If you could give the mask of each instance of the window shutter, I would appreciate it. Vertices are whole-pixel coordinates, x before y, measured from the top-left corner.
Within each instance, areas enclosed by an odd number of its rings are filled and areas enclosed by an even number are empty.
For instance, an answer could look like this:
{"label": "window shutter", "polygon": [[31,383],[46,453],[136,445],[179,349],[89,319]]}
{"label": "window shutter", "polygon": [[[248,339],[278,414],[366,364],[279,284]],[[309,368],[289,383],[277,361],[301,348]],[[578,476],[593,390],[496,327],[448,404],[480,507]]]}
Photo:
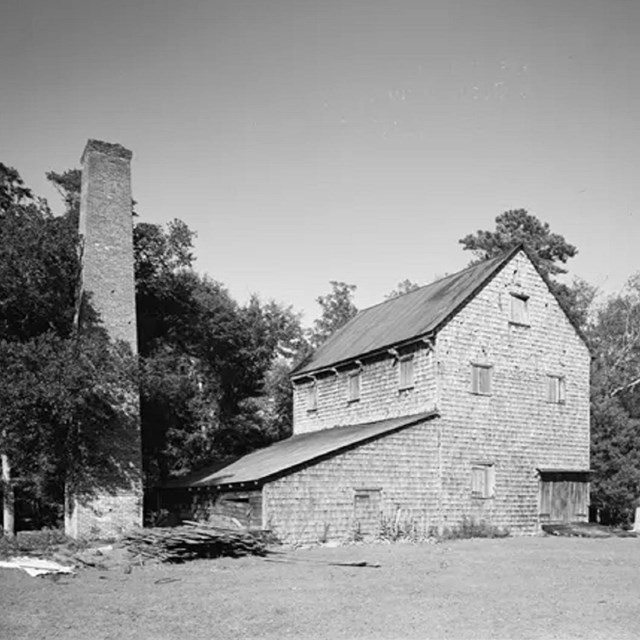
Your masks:
{"label": "window shutter", "polygon": [[528,298],[517,295],[511,295],[511,322],[524,325],[529,325],[528,302]]}
{"label": "window shutter", "polygon": [[401,359],[400,362],[400,376],[399,387],[401,390],[410,388],[414,386],[414,360],[412,355]]}
{"label": "window shutter", "polygon": [[484,394],[491,394],[491,367],[480,367],[479,372],[480,392]]}
{"label": "window shutter", "polygon": [[476,393],[476,394],[480,392],[479,377],[479,367],[472,365],[471,368],[472,379],[471,386],[472,393]]}
{"label": "window shutter", "polygon": [[547,393],[547,401],[553,403],[564,403],[566,396],[566,383],[564,377],[558,376],[548,376]]}
{"label": "window shutter", "polygon": [[313,411],[317,410],[317,383],[313,381],[307,388],[307,411]]}
{"label": "window shutter", "polygon": [[348,401],[354,401],[359,400],[360,396],[360,371],[355,373],[349,374],[348,379]]}
{"label": "window shutter", "polygon": [[471,392],[475,394],[482,394],[489,395],[492,391],[492,366],[477,365],[471,364]]}
{"label": "window shutter", "polygon": [[495,493],[495,465],[491,464],[474,464],[471,469],[471,493],[472,497],[485,499],[494,497]]}

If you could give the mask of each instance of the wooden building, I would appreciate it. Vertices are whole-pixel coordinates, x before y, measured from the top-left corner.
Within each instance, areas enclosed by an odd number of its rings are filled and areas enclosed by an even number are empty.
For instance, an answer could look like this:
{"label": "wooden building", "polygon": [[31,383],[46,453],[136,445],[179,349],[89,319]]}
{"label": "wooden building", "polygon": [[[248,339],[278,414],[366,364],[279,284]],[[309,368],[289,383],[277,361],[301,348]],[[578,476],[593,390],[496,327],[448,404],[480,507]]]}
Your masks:
{"label": "wooden building", "polygon": [[270,528],[284,541],[304,542],[374,535],[391,523],[427,533],[473,520],[508,529],[513,533],[534,533],[543,522],[586,519],[588,514],[589,420],[589,376],[590,354],[582,333],[571,321],[526,250],[521,246],[499,257],[478,264],[419,289],[361,311],[293,372],[294,436],[249,455],[220,470],[204,470],[181,486],[208,496],[214,510],[238,515],[252,525]]}

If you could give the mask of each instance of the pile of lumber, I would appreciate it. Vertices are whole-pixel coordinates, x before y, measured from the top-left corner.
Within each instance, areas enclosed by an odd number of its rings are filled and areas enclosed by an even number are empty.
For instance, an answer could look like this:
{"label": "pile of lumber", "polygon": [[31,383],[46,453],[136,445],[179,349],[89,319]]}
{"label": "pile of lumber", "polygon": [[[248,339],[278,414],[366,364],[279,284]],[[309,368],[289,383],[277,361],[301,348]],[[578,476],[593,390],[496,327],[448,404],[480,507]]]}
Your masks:
{"label": "pile of lumber", "polygon": [[182,562],[197,558],[211,558],[223,556],[237,557],[247,555],[266,555],[266,546],[264,540],[253,532],[241,529],[225,529],[204,524],[191,523],[171,528],[153,528],[143,529],[126,535],[123,541],[130,553],[142,559],[154,559],[166,562]]}

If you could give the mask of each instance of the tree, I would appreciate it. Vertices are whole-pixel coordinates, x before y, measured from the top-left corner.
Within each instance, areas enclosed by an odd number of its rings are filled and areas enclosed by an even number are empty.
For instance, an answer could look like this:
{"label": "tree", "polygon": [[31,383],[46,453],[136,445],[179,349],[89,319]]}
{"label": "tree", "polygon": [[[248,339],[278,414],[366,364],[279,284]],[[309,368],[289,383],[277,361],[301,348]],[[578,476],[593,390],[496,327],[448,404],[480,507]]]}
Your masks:
{"label": "tree", "polygon": [[554,275],[566,273],[566,269],[558,263],[565,264],[569,258],[574,257],[577,253],[577,249],[565,240],[563,236],[551,232],[548,223],[543,222],[523,209],[509,210],[496,217],[496,227],[494,231],[487,231],[479,230],[474,234],[470,234],[459,240],[465,250],[469,250],[475,255],[477,260],[483,260],[494,257],[512,248],[523,242],[536,259],[536,263],[545,275]]}
{"label": "tree", "polygon": [[330,281],[332,290],[327,294],[316,299],[322,310],[321,316],[314,321],[313,329],[310,335],[310,343],[315,349],[319,346],[332,334],[340,328],[358,312],[353,300],[353,296],[358,286],[338,281]]}
{"label": "tree", "polygon": [[563,265],[578,252],[576,247],[567,242],[562,235],[552,233],[548,224],[540,220],[523,209],[505,211],[495,218],[496,226],[494,231],[479,230],[474,234],[470,234],[459,240],[465,250],[471,251],[476,258],[471,264],[494,257],[523,243],[532,255],[539,269],[547,279],[553,292],[568,315],[577,327],[583,328],[587,319],[588,308],[596,294],[596,289],[581,279],[574,279],[572,285],[567,285],[556,280],[554,276],[568,272]]}
{"label": "tree", "polygon": [[124,427],[131,421],[131,406],[137,375],[134,359],[126,345],[112,345],[100,331],[81,337],[62,338],[51,331],[25,341],[0,341],[0,406],[0,448],[11,462],[14,485],[23,497],[37,505],[44,523],[53,525],[61,515],[65,484],[79,493],[91,494],[98,484],[103,487],[118,480],[121,469],[112,462],[121,458],[115,451],[126,450],[126,439],[133,430]]}
{"label": "tree", "polygon": [[44,332],[53,331],[59,335],[68,336],[72,330],[76,292],[79,270],[77,229],[69,218],[53,216],[45,202],[34,197],[24,184],[16,171],[0,164],[0,339],[13,340],[27,340]]}
{"label": "tree", "polygon": [[394,289],[385,296],[385,300],[389,300],[413,291],[421,287],[420,285],[408,279],[406,279],[400,282],[399,282],[395,289]]}
{"label": "tree", "polygon": [[631,277],[621,293],[611,298],[599,309],[589,330],[589,335],[593,351],[593,359],[591,377],[591,433],[592,449],[591,466],[594,472],[592,484],[592,501],[600,507],[604,520],[616,523],[627,523],[631,521],[634,509],[640,497],[640,274]]}

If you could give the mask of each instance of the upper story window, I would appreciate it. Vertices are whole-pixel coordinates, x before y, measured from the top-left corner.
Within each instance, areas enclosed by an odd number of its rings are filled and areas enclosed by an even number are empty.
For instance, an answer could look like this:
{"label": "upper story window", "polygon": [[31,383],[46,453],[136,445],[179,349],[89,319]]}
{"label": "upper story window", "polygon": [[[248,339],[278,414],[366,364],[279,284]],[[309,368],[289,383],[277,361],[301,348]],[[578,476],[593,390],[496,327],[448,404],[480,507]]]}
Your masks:
{"label": "upper story window", "polygon": [[412,354],[408,356],[404,356],[399,359],[399,390],[406,390],[414,387],[414,358]]}
{"label": "upper story window", "polygon": [[316,411],[318,402],[318,393],[317,384],[315,380],[307,386],[306,395],[306,403],[307,411]]}
{"label": "upper story window", "polygon": [[561,404],[565,403],[566,397],[566,387],[565,378],[561,376],[549,375],[547,378],[547,401],[551,403],[556,403]]}
{"label": "upper story window", "polygon": [[472,465],[471,470],[471,494],[472,498],[487,499],[495,497],[495,464],[477,463]]}
{"label": "upper story window", "polygon": [[360,393],[361,371],[356,371],[348,374],[347,381],[348,385],[347,392],[347,396],[348,402],[355,402],[360,400]]}
{"label": "upper story window", "polygon": [[471,392],[475,394],[488,395],[492,394],[492,375],[493,367],[490,365],[471,364]]}
{"label": "upper story window", "polygon": [[530,322],[529,320],[528,297],[523,295],[511,294],[510,321],[512,323],[522,325],[529,326]]}

